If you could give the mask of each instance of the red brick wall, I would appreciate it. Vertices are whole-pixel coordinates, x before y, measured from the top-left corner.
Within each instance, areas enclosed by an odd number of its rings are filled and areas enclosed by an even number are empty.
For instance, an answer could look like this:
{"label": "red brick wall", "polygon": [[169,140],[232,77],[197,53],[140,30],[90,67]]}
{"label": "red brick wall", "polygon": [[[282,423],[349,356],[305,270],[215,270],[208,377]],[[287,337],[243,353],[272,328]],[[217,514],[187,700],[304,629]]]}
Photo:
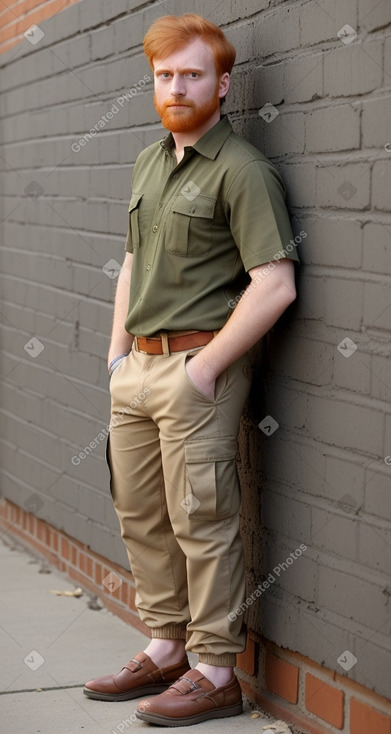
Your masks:
{"label": "red brick wall", "polygon": [[34,25],[39,25],[40,22],[58,13],[80,0],[8,0],[7,7],[0,11],[0,53],[8,50],[24,39],[24,32]]}

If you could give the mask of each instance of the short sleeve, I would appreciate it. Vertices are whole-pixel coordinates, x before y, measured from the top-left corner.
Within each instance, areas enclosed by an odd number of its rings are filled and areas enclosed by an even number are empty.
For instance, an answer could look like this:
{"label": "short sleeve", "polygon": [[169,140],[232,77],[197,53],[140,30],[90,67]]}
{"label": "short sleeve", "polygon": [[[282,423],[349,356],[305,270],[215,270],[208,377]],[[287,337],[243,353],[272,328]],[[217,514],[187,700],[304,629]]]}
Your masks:
{"label": "short sleeve", "polygon": [[128,228],[125,245],[125,251],[131,253],[133,253],[133,247],[131,235],[130,223],[128,223]]}
{"label": "short sleeve", "polygon": [[128,208],[128,229],[125,247],[125,251],[132,253],[135,247],[139,247],[140,239],[139,212],[139,208],[143,195],[132,192],[132,193]]}
{"label": "short sleeve", "polygon": [[286,257],[300,263],[285,201],[285,188],[282,180],[276,168],[268,160],[252,160],[242,167],[231,184],[226,202],[232,235],[239,250],[246,271],[275,259]]}

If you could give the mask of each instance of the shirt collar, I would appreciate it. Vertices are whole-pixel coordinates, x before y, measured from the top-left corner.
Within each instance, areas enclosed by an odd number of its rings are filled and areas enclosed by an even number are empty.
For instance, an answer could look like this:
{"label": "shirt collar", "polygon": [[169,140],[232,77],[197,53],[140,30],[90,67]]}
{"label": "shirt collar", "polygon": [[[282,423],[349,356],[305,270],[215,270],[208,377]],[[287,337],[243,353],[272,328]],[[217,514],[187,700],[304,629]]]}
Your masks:
{"label": "shirt collar", "polygon": [[[213,160],[216,157],[224,143],[232,131],[232,127],[226,115],[222,115],[219,121],[192,146],[186,146],[185,148],[192,148],[202,155]],[[170,150],[174,148],[175,142],[171,132],[159,143],[164,150]]]}

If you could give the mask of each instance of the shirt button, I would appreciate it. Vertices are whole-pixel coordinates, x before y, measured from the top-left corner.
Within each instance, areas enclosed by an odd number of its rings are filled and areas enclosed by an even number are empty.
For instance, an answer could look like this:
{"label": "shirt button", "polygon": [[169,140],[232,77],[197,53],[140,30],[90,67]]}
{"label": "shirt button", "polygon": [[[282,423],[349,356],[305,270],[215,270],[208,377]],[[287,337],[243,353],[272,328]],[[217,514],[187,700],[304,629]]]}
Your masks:
{"label": "shirt button", "polygon": [[148,272],[151,268],[151,265],[148,264],[146,267],[146,269]]}
{"label": "shirt button", "polygon": [[195,207],[194,209],[193,207],[190,211],[190,213],[194,214],[196,211]]}
{"label": "shirt button", "polygon": [[156,232],[158,229],[158,225],[154,225],[152,229],[153,232]]}
{"label": "shirt button", "polygon": [[162,208],[163,204],[161,202],[159,205],[159,208]]}
{"label": "shirt button", "polygon": [[177,179],[179,176],[179,174],[174,174],[173,177],[175,179]]}

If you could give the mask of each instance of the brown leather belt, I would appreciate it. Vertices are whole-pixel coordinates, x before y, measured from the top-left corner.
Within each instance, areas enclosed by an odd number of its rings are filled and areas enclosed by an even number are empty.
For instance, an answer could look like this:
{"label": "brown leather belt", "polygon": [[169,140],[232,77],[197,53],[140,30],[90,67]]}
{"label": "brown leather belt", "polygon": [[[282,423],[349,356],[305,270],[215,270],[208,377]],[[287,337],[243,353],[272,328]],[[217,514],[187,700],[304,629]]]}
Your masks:
{"label": "brown leather belt", "polygon": [[170,335],[170,332],[164,332],[152,337],[135,336],[133,342],[134,348],[138,351],[153,355],[169,354],[172,352],[185,351],[197,347],[204,346],[212,340],[218,332],[218,330],[213,331],[195,331],[186,333]]}

